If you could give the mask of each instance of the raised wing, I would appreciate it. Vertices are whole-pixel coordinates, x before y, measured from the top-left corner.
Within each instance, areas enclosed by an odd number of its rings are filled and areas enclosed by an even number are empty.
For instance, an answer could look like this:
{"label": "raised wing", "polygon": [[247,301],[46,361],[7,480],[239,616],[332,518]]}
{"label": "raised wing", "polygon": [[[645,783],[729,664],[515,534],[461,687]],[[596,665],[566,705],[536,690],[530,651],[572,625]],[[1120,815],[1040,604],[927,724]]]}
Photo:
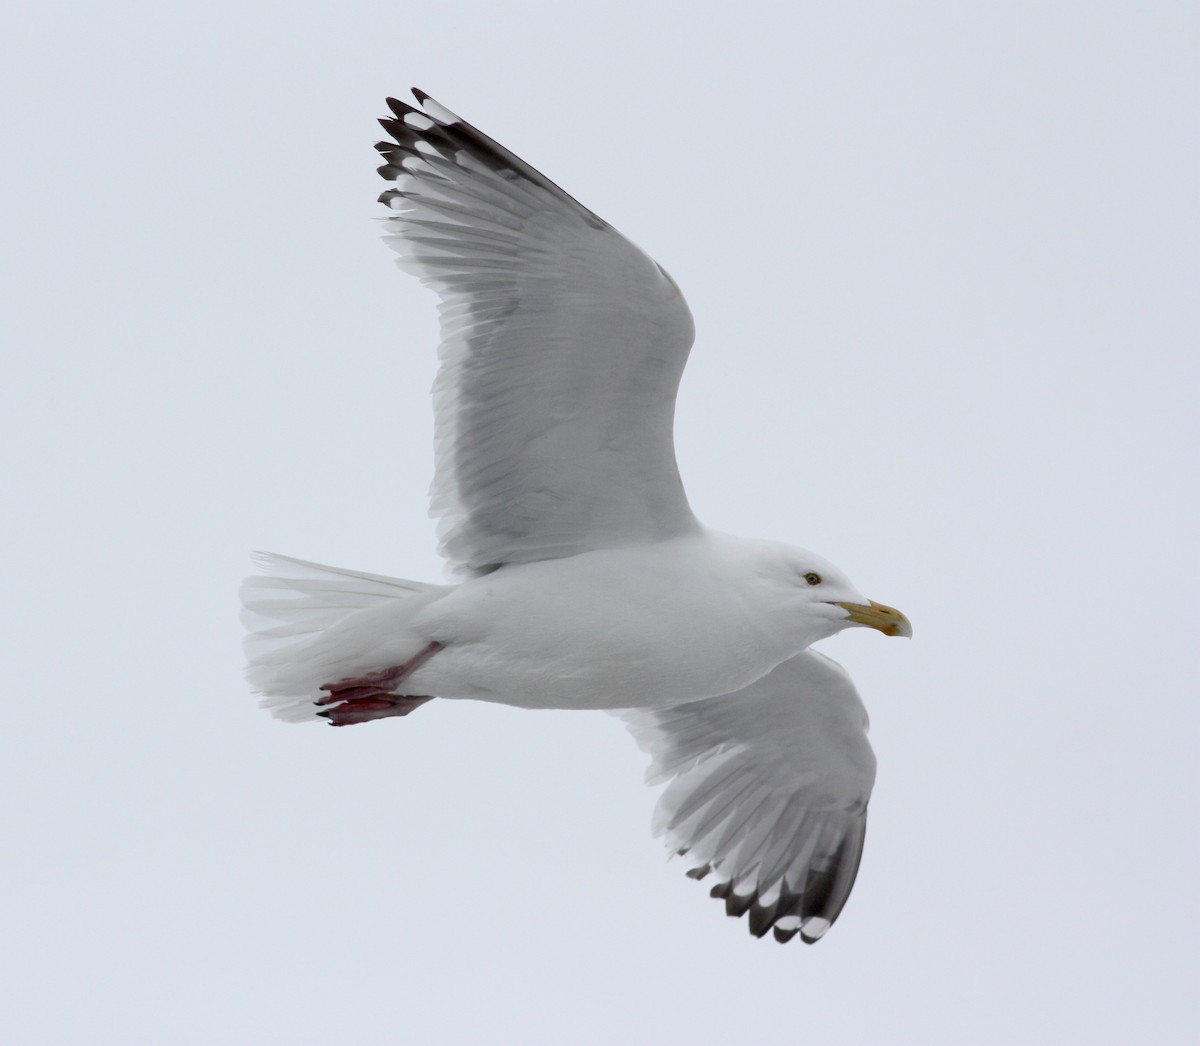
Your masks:
{"label": "raised wing", "polygon": [[622,547],[662,540],[696,528],[676,467],[672,437],[675,394],[694,334],[690,311],[673,280],[637,247],[531,167],[420,91],[413,91],[422,109],[388,98],[394,118],[379,121],[393,139],[376,146],[386,160],[379,173],[399,184],[379,198],[393,210],[387,238],[409,268],[441,294],[441,368],[434,387],[436,472],[430,511],[438,518],[442,552],[460,573],[479,576],[501,565],[563,557],[602,547]]}
{"label": "raised wing", "polygon": [[867,714],[849,677],[835,661],[807,650],[741,692],[666,708],[620,711],[641,746],[653,756],[649,780],[670,782],[657,804],[655,826],[676,852],[688,858],[692,878],[718,877],[711,895],[724,900],[729,916],[748,915],[750,932],[760,937],[773,927],[776,940],[786,942],[798,932],[806,943],[814,943],[832,925],[846,902],[855,880],[865,837],[867,806],[875,777],[875,758],[866,737]]}

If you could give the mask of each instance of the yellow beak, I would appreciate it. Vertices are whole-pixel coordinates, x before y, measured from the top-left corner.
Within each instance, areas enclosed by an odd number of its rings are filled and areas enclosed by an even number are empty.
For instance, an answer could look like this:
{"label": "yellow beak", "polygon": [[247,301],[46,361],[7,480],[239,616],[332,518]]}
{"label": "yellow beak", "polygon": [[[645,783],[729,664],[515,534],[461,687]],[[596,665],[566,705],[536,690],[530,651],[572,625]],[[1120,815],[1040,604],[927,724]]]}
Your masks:
{"label": "yellow beak", "polygon": [[835,604],[849,612],[849,619],[853,622],[874,628],[889,636],[901,636],[911,638],[913,634],[911,624],[904,614],[894,608],[872,601],[867,605],[848,603],[839,603]]}

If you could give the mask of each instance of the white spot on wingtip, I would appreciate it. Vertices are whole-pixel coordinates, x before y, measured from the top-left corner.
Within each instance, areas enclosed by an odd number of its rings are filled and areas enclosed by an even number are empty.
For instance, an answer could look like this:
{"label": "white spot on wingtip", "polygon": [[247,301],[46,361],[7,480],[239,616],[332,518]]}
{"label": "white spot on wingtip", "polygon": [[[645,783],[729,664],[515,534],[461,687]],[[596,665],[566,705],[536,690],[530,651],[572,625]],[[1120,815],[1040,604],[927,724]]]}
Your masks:
{"label": "white spot on wingtip", "polygon": [[777,881],[759,894],[758,902],[763,908],[768,907],[776,903],[781,895],[782,881]]}
{"label": "white spot on wingtip", "polygon": [[820,939],[831,926],[831,922],[826,919],[814,916],[803,921],[801,925],[801,933],[803,938],[810,943]]}
{"label": "white spot on wingtip", "polygon": [[732,883],[732,889],[733,893],[740,898],[747,898],[754,894],[757,888],[757,883],[755,877],[747,877]]}
{"label": "white spot on wingtip", "polygon": [[420,131],[426,131],[436,126],[435,121],[428,116],[418,113],[406,113],[403,119],[406,125]]}
{"label": "white spot on wingtip", "polygon": [[422,106],[424,110],[437,120],[440,124],[459,123],[463,123],[462,118],[453,112],[438,103],[431,98],[427,96],[422,101]]}

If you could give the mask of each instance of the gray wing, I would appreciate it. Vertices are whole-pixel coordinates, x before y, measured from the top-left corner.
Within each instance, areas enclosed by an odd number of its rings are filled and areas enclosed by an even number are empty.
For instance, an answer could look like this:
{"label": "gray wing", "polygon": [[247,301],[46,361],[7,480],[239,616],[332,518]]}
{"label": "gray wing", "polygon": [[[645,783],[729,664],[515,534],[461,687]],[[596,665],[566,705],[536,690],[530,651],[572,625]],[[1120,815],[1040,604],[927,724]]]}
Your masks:
{"label": "gray wing", "polygon": [[441,368],[434,387],[436,468],[431,511],[438,519],[442,551],[459,573],[478,576],[501,565],[569,556],[593,549],[650,543],[697,529],[677,472],[672,437],[675,394],[694,334],[691,315],[677,286],[653,260],[538,172],[420,91],[413,91],[422,108],[388,99],[394,118],[379,121],[394,140],[376,145],[386,160],[379,173],[399,184],[379,198],[393,210],[387,240],[402,255],[401,262],[441,294]]}
{"label": "gray wing", "polygon": [[619,712],[643,748],[653,756],[649,779],[670,782],[657,804],[654,824],[673,850],[687,857],[692,878],[718,877],[711,895],[724,900],[729,916],[749,915],[749,931],[760,937],[773,927],[775,939],[785,943],[798,932],[807,944],[819,939],[839,915],[854,885],[865,838],[867,806],[875,777],[875,758],[866,737],[867,714],[847,673],[832,660],[808,650],[737,693],[656,710],[640,709]]}

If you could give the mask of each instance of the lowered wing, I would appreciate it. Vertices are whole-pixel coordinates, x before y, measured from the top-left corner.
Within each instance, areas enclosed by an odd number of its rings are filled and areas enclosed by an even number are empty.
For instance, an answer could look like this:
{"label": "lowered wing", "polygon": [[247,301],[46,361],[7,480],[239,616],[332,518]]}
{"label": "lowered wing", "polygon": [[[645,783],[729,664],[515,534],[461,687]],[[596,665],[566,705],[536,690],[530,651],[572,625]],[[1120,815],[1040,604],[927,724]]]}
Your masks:
{"label": "lowered wing", "polygon": [[724,900],[729,916],[748,916],[750,932],[760,937],[773,928],[775,938],[784,943],[798,933],[808,944],[817,941],[837,918],[853,888],[865,837],[867,806],[875,777],[875,758],[866,737],[867,714],[849,677],[835,661],[807,650],[740,692],[659,709],[637,709],[618,712],[653,761],[649,774],[651,781],[669,781],[655,812],[655,825],[672,849],[688,858],[692,878],[716,877],[711,895]]}

